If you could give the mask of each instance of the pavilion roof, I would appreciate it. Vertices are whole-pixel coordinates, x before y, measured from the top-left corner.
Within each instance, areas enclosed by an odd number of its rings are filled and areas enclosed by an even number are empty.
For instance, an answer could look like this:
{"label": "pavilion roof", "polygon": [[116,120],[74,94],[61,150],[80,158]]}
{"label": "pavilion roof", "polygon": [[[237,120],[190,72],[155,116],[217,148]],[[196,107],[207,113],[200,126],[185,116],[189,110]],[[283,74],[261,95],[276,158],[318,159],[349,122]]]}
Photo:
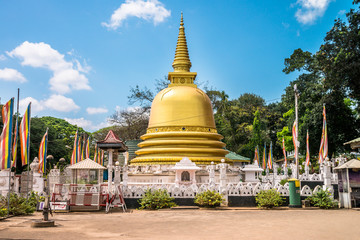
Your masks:
{"label": "pavilion roof", "polygon": [[120,151],[120,152],[124,152],[127,151],[128,148],[127,147],[121,139],[111,130],[110,129],[104,140],[97,141],[98,146],[99,148],[104,150],[109,149],[116,149]]}
{"label": "pavilion roof", "polygon": [[238,154],[234,152],[229,151],[229,152],[225,157],[231,160],[235,161],[239,161],[246,162],[250,161],[250,158],[245,157]]}
{"label": "pavilion roof", "polygon": [[336,169],[334,170],[345,169],[360,169],[360,161],[356,159],[351,159],[353,160],[350,160],[340,166],[339,166],[333,169]]}
{"label": "pavilion roof", "polygon": [[350,146],[353,150],[354,149],[360,148],[360,137],[355,139],[354,139],[343,144],[346,145],[350,144]]}
{"label": "pavilion roof", "polygon": [[70,169],[98,169],[102,170],[106,169],[105,167],[88,158],[86,159],[81,161],[75,164],[68,167]]}

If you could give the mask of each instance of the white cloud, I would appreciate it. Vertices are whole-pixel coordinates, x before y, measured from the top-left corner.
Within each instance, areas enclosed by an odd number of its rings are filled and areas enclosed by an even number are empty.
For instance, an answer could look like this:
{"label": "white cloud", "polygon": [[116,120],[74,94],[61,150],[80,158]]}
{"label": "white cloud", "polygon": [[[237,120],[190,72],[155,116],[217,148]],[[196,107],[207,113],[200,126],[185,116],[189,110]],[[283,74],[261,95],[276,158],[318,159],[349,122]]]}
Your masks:
{"label": "white cloud", "polygon": [[79,127],[81,127],[85,129],[89,129],[92,125],[92,122],[89,120],[87,120],[82,117],[81,118],[77,118],[73,119],[69,118],[64,118],[65,120],[71,124],[76,125]]}
{"label": "white cloud", "polygon": [[7,59],[5,55],[1,54],[0,55],[0,61],[3,61]]}
{"label": "white cloud", "polygon": [[329,4],[332,0],[298,0],[297,3],[301,8],[298,9],[295,15],[298,22],[305,24],[313,24],[319,16],[321,18],[327,9]]}
{"label": "white cloud", "polygon": [[121,4],[119,8],[115,10],[110,19],[109,23],[102,22],[102,25],[107,27],[107,28],[115,30],[121,26],[123,22],[129,17],[135,17],[143,19],[149,21],[153,21],[154,25],[164,21],[168,17],[171,15],[171,11],[166,9],[162,3],[157,0],[126,0],[125,3]]}
{"label": "white cloud", "polygon": [[81,127],[88,131],[95,131],[105,127],[111,126],[111,124],[107,121],[105,121],[95,125],[93,122],[82,117],[80,118],[64,118],[65,120],[71,124],[76,125],[79,127]]}
{"label": "white cloud", "polygon": [[19,108],[20,114],[23,114],[25,111],[29,103],[31,102],[31,110],[32,114],[30,115],[34,115],[34,113],[37,113],[44,110],[45,108],[44,104],[42,102],[35,99],[31,97],[26,97],[28,98],[21,99],[19,102]]}
{"label": "white cloud", "polygon": [[68,112],[80,109],[80,107],[74,103],[73,99],[60,95],[51,95],[50,98],[44,101],[45,106],[49,109],[62,112]]}
{"label": "white cloud", "polygon": [[26,41],[20,45],[10,52],[6,53],[11,57],[16,57],[22,60],[21,65],[48,69],[54,73],[50,80],[50,89],[55,92],[62,94],[68,93],[72,90],[89,90],[91,89],[89,85],[87,77],[82,73],[86,72],[79,62],[76,68],[73,63],[65,60],[64,55],[59,53],[57,50],[53,49],[50,45],[43,42],[37,43],[31,43]]}
{"label": "white cloud", "polygon": [[100,108],[102,107],[98,108],[89,107],[86,109],[87,113],[92,115],[93,114],[98,114],[107,113],[108,111],[108,109],[104,108]]}
{"label": "white cloud", "polygon": [[25,98],[19,101],[20,112],[24,112],[29,103],[31,102],[31,109],[33,113],[37,113],[47,109],[62,112],[67,112],[74,111],[80,109],[78,105],[77,106],[73,100],[73,99],[60,95],[51,95],[49,99],[41,100],[40,101],[30,97]]}
{"label": "white cloud", "polygon": [[0,80],[16,82],[23,83],[27,81],[25,77],[19,72],[15,69],[7,68],[3,68],[5,69],[0,69]]}

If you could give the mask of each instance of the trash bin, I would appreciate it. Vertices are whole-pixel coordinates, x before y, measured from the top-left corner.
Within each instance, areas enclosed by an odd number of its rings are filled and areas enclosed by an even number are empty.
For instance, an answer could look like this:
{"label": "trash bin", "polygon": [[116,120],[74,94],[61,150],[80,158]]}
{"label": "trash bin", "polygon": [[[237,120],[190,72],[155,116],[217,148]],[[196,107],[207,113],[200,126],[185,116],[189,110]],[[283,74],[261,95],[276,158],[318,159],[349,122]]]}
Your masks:
{"label": "trash bin", "polygon": [[297,179],[293,178],[288,180],[289,184],[289,207],[296,208],[300,208],[302,207],[301,203],[300,188],[300,181]]}

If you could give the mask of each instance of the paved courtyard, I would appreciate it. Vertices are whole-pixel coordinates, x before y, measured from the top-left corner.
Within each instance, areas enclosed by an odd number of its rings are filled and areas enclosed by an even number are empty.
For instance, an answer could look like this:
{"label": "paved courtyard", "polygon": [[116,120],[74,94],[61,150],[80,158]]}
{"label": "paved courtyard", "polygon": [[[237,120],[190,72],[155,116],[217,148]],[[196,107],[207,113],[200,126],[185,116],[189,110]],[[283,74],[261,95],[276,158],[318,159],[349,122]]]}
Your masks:
{"label": "paved courtyard", "polygon": [[0,221],[0,239],[60,239],[64,240],[79,239],[205,239],[307,239],[360,239],[360,211],[352,210],[321,210],[317,209],[307,210],[274,210],[235,209],[231,210],[174,210],[152,211],[139,211],[135,210],[131,213],[116,212],[107,214],[100,212],[90,213],[86,212],[56,213],[53,218],[57,226],[53,228],[30,228],[31,220],[41,219],[41,213],[23,217],[15,217]]}

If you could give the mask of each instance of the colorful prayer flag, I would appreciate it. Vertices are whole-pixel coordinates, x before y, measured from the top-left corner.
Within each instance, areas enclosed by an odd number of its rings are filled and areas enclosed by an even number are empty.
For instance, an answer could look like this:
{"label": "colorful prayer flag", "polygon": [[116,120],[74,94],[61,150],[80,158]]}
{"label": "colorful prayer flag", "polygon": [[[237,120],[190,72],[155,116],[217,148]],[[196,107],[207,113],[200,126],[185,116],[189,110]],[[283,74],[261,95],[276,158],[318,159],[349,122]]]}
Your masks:
{"label": "colorful prayer flag", "polygon": [[328,154],[328,142],[327,131],[326,114],[325,103],[323,106],[323,125],[321,141],[319,153],[319,163],[321,163],[324,161]]}
{"label": "colorful prayer flag", "polygon": [[268,166],[270,170],[274,167],[272,166],[273,164],[272,148],[272,141],[270,144],[270,147],[268,159]]}
{"label": "colorful prayer flag", "polygon": [[265,170],[267,165],[266,162],[266,143],[264,143],[264,148],[263,155],[262,166],[263,170]]}
{"label": "colorful prayer flag", "polygon": [[85,158],[88,159],[89,158],[90,150],[90,144],[89,146],[90,141],[90,137],[89,136],[86,143]]}
{"label": "colorful prayer flag", "polygon": [[104,164],[104,150],[101,150],[101,154],[100,163],[103,167]]}
{"label": "colorful prayer flag", "polygon": [[258,147],[257,145],[255,149],[254,160],[254,165],[256,163],[258,166],[260,162],[259,160]]}
{"label": "colorful prayer flag", "polygon": [[39,161],[39,172],[41,173],[45,173],[46,167],[46,158],[47,150],[48,134],[48,130],[47,128],[46,132],[43,137],[40,144],[39,151],[39,157],[38,155]]}
{"label": "colorful prayer flag", "polygon": [[307,129],[306,145],[306,166],[309,166],[310,162],[310,158],[309,143],[309,134]]}
{"label": "colorful prayer flag", "polygon": [[285,141],[283,136],[282,143],[282,148],[284,156],[284,164],[286,168],[287,166],[287,160],[286,156]]}
{"label": "colorful prayer flag", "polygon": [[11,168],[11,162],[12,156],[11,157],[12,140],[12,126],[13,114],[14,98],[11,98],[4,106],[3,104],[2,113],[3,127],[2,132],[0,136],[0,169],[6,169]]}
{"label": "colorful prayer flag", "polygon": [[97,144],[95,144],[94,158],[94,161],[97,162],[97,158],[98,159],[97,157],[98,155],[97,150],[98,152],[97,148]]}
{"label": "colorful prayer flag", "polygon": [[28,160],[30,152],[30,131],[31,111],[31,104],[30,102],[23,116],[22,120],[20,124],[20,138],[21,154],[22,164],[23,166],[28,164]]}
{"label": "colorful prayer flag", "polygon": [[297,125],[295,120],[293,126],[292,131],[292,135],[294,147],[294,156],[297,156],[298,151],[297,140],[298,142],[297,138],[298,140],[297,131]]}
{"label": "colorful prayer flag", "polygon": [[78,151],[78,131],[76,131],[74,139],[73,153],[72,154],[71,161],[71,165],[76,164],[78,161],[78,156],[79,158]]}
{"label": "colorful prayer flag", "polygon": [[16,167],[17,153],[17,148],[18,136],[17,138],[18,134],[18,119],[16,119],[15,128],[14,139],[13,143],[12,156],[13,154],[12,163],[12,167]]}

